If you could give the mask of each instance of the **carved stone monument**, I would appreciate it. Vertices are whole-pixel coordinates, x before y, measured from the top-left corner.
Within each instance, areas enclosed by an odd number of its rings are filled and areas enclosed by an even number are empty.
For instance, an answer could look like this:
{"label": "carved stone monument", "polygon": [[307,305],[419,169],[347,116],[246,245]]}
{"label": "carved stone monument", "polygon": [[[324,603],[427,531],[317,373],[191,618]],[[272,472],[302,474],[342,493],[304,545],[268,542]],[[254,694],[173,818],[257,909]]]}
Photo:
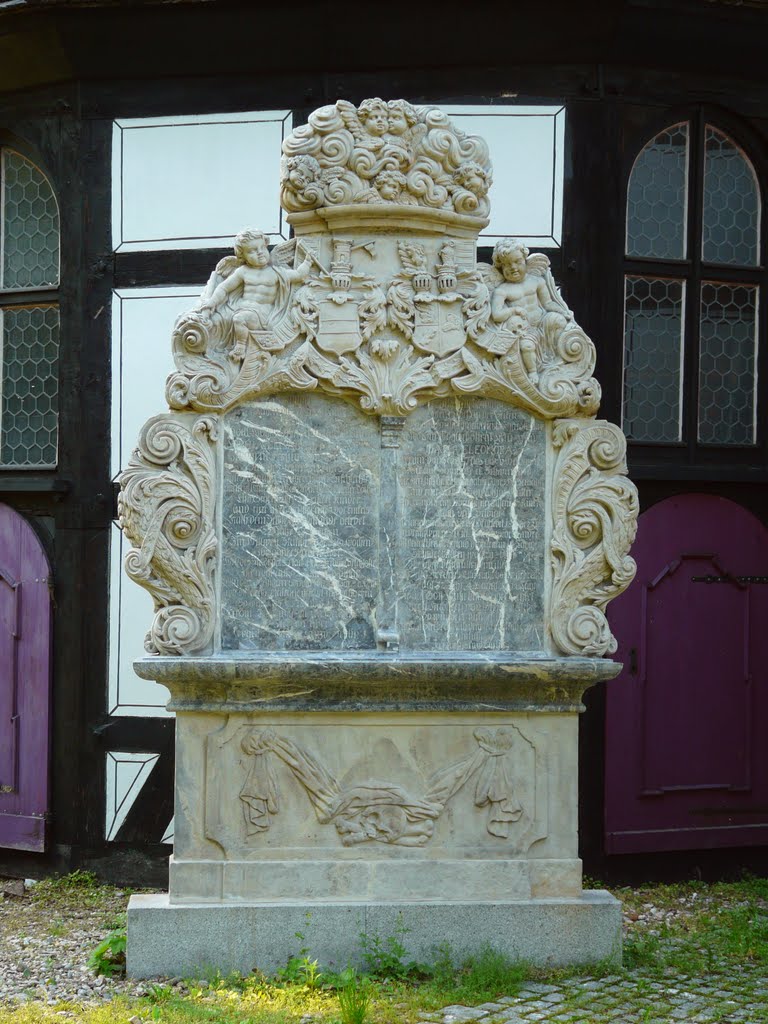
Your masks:
{"label": "carved stone monument", "polygon": [[177,718],[175,839],[168,896],[132,896],[129,910],[128,964],[131,975],[182,974],[210,965],[226,970],[274,969],[296,951],[296,930],[315,957],[342,965],[359,957],[360,932],[384,938],[403,929],[409,953],[425,960],[445,941],[457,957],[489,944],[529,962],[567,964],[620,955],[620,905],[606,892],[583,892],[577,848],[577,720],[584,688],[619,672],[604,608],[633,578],[637,493],[625,476],[625,441],[618,427],[594,418],[599,404],[594,347],[559,294],[545,257],[508,238],[496,244],[492,265],[477,262],[477,236],[487,223],[491,167],[485,142],[456,130],[442,111],[371,98],[357,107],[343,100],[318,110],[284,142],[281,195],[295,237],[270,249],[263,233],[246,229],[216,268],[197,306],[175,324],[167,411],[147,422],[122,480],[121,525],[133,545],[126,572],[153,595],[156,610],[136,672],[169,686]]}

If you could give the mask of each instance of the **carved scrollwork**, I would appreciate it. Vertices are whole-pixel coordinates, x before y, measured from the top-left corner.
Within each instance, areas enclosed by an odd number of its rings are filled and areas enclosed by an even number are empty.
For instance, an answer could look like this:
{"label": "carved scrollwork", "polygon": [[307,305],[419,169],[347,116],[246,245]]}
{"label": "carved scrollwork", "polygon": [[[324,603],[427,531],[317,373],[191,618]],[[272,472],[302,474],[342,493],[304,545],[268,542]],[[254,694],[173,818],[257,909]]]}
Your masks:
{"label": "carved scrollwork", "polygon": [[273,759],[283,763],[302,785],[321,824],[334,823],[343,845],[350,846],[372,841],[401,846],[422,846],[432,837],[434,826],[446,804],[471,778],[475,778],[474,804],[479,808],[487,808],[486,829],[490,835],[503,839],[510,838],[512,826],[523,818],[525,809],[516,796],[513,782],[515,745],[532,747],[515,726],[505,726],[494,730],[482,726],[473,733],[478,748],[465,758],[435,773],[429,781],[423,798],[413,795],[400,785],[376,780],[366,780],[359,784],[342,786],[315,756],[286,737],[277,735],[271,730],[248,730],[240,743],[241,750],[250,759],[246,777],[239,793],[247,835],[252,836],[269,830],[271,817],[278,813],[280,799]]}
{"label": "carved scrollwork", "polygon": [[[200,305],[177,321],[173,343],[178,372],[169,376],[166,391],[170,408],[219,413],[242,401],[283,391],[320,390],[358,400],[359,408],[371,415],[405,415],[425,401],[453,393],[500,399],[545,419],[595,415],[601,391],[593,375],[596,349],[564,303],[551,274],[548,258],[508,239],[496,244],[493,266],[458,264],[456,240],[420,241],[406,237],[396,243],[400,269],[393,274],[386,260],[380,265],[376,242],[331,237],[328,267],[318,255],[316,240],[283,243],[268,254],[262,233],[249,231],[238,236],[237,255],[221,261],[202,295]],[[295,270],[285,267],[291,257],[298,263]]]}
{"label": "carved scrollwork", "polygon": [[215,447],[217,420],[205,417],[196,418],[189,426],[164,414],[148,421],[141,432],[137,449],[120,477],[121,488],[118,503],[120,525],[134,548],[124,562],[129,577],[149,591],[155,603],[155,617],[144,642],[148,653],[179,655],[201,650],[210,644],[215,623],[214,572],[217,543],[215,528]]}
{"label": "carved scrollwork", "polygon": [[636,534],[638,509],[637,489],[626,477],[626,441],[619,428],[605,421],[564,420],[554,424],[553,443],[557,451],[552,494],[552,537],[551,541],[552,579],[550,620],[553,639],[559,650],[568,655],[602,655],[615,652],[617,646],[605,616],[605,605],[628,587],[635,575],[636,565],[628,552]]}

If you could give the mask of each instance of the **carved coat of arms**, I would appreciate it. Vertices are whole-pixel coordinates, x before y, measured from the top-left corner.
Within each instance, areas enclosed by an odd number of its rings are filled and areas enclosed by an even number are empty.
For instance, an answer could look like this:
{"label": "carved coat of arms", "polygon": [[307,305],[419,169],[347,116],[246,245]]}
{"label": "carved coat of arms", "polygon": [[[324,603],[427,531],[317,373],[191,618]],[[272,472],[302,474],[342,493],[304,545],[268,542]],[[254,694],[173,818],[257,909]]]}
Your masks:
{"label": "carved coat of arms", "polygon": [[417,298],[414,304],[415,308],[413,344],[421,350],[439,356],[444,356],[462,348],[466,341],[466,333],[461,310],[462,300],[460,296],[450,298],[443,296],[430,296],[426,298]]}
{"label": "carved coat of arms", "polygon": [[359,318],[359,304],[347,297],[342,297],[341,300],[329,295],[318,302],[319,324],[315,342],[323,350],[340,356],[356,350],[362,342]]}

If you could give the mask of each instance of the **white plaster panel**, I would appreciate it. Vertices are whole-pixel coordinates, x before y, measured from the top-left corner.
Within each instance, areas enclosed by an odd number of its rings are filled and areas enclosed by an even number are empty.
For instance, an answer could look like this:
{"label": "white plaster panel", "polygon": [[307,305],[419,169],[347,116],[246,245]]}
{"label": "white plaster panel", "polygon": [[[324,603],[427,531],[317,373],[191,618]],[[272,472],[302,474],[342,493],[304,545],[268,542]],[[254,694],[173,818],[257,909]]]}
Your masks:
{"label": "white plaster panel", "polygon": [[148,593],[131,582],[123,570],[124,558],[130,548],[118,526],[113,523],[110,541],[109,649],[109,678],[108,693],[109,713],[113,715],[163,717],[171,715],[165,708],[169,695],[168,690],[158,683],[139,678],[133,670],[133,661],[145,654],[144,641],[147,625],[153,614],[153,601]]}
{"label": "white plaster panel", "polygon": [[105,833],[107,841],[113,841],[159,757],[159,754],[139,752],[125,752],[109,751],[106,756],[106,804]]}
{"label": "white plaster panel", "polygon": [[[178,117],[115,120],[113,132],[113,248],[118,251],[219,247],[229,246],[238,230],[250,223],[272,234],[282,234],[282,218],[278,200],[280,149],[289,112],[284,110]],[[248,173],[232,174],[233,160]]]}
{"label": "white plaster panel", "polygon": [[494,182],[490,190],[491,220],[487,230],[480,235],[480,242],[487,238],[489,245],[499,237],[513,235],[530,245],[553,249],[561,245],[563,193],[565,112],[564,106],[449,106],[444,107],[457,127],[470,134],[482,136],[488,144],[492,159]]}
{"label": "white plaster panel", "polygon": [[[148,288],[114,291],[112,315],[112,374],[111,472],[114,477],[127,463],[145,421],[165,405],[164,392],[165,378],[174,368],[169,339],[175,319],[199,294],[199,286]],[[115,525],[111,540],[111,571],[109,607],[109,710],[111,714],[166,716],[167,688],[135,676],[132,666],[134,659],[144,655],[144,635],[154,612],[150,595],[129,581],[121,568],[129,546]]]}
{"label": "white plaster panel", "polygon": [[170,338],[175,320],[200,295],[200,286],[185,286],[119,290],[113,293],[112,322],[112,379],[111,474],[113,478],[125,467],[136,444],[143,424],[165,406],[165,379],[174,369]]}

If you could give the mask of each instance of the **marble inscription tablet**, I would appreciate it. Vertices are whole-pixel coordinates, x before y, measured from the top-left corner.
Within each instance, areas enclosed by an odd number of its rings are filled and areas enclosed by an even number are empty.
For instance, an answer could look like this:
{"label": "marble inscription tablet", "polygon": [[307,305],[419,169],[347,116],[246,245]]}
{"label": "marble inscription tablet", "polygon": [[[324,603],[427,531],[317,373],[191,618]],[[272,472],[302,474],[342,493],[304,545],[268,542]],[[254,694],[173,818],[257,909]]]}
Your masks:
{"label": "marble inscription tablet", "polygon": [[418,408],[402,423],[393,445],[391,423],[384,437],[379,419],[361,414],[353,405],[316,395],[279,397],[243,406],[225,416],[221,586],[223,650],[317,650],[376,649],[377,630],[398,633],[402,650],[543,650],[546,531],[544,494],[546,425],[512,406],[491,400],[441,400]]}
{"label": "marble inscription tablet", "polygon": [[401,640],[404,647],[419,650],[541,650],[543,645],[545,524],[544,486],[545,474],[545,425],[522,411],[496,401],[442,401],[421,407],[408,418],[399,454],[399,481],[402,513],[399,584]]}
{"label": "marble inscription tablet", "polygon": [[378,424],[346,403],[310,396],[290,396],[244,406],[226,416],[224,430],[223,535],[222,572],[222,648],[276,650],[374,648],[373,613],[378,594],[378,543],[379,447]]}

